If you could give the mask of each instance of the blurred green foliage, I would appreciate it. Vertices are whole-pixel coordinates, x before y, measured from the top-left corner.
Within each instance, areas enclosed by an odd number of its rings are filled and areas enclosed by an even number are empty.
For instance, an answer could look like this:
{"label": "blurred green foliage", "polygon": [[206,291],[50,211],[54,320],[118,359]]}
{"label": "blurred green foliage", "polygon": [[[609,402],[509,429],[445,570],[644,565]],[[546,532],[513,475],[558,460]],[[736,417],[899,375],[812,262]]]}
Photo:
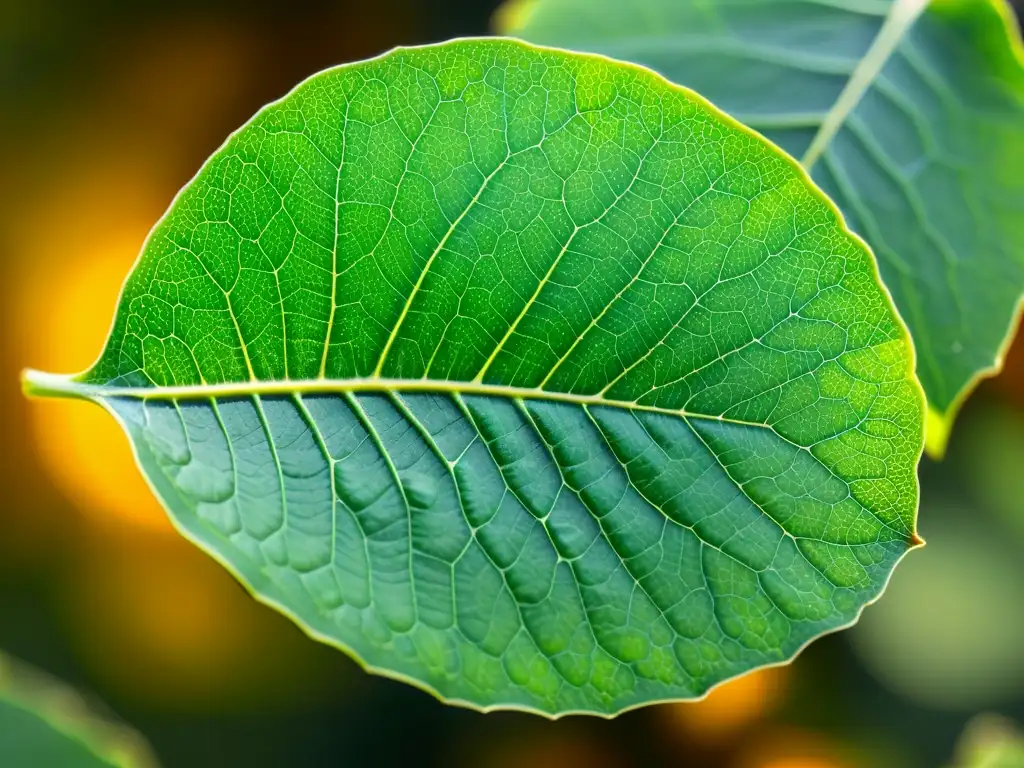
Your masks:
{"label": "blurred green foliage", "polygon": [[75,692],[54,680],[0,653],[0,765],[14,768],[149,768],[157,765],[148,747],[140,737],[126,728],[101,717]]}

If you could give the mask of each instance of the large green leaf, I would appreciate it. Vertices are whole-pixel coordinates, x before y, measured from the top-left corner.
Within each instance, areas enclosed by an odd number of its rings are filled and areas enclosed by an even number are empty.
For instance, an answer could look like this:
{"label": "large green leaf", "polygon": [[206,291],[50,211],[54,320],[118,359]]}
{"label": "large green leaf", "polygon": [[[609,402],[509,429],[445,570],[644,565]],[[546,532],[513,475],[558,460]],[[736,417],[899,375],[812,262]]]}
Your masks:
{"label": "large green leaf", "polygon": [[0,653],[0,766],[7,768],[143,768],[156,765],[148,747],[137,734],[125,727],[98,716],[79,695],[64,685]]}
{"label": "large green leaf", "polygon": [[842,210],[848,222],[875,250],[885,282],[910,329],[918,354],[918,373],[929,401],[928,452],[941,457],[956,411],[980,378],[998,371],[1017,320],[1024,284],[1024,67],[1019,35],[1004,0],[743,0],[530,0],[511,3],[500,18],[503,30],[536,42],[598,52],[644,64],[694,89],[798,158]]}
{"label": "large green leaf", "polygon": [[692,94],[639,67],[507,41],[474,40],[403,51],[317,75],[259,114],[213,156],[154,231],[125,287],[109,343],[93,370],[73,380],[30,374],[30,389],[102,401],[124,423],[145,473],[182,531],[227,565],[261,598],[375,669],[470,706],[607,713],[654,700],[698,697],[716,683],[754,667],[786,660],[813,637],[849,623],[880,592],[897,560],[915,543],[916,478],[924,411],[908,338],[880,284],[871,255],[800,169],[781,153]]}

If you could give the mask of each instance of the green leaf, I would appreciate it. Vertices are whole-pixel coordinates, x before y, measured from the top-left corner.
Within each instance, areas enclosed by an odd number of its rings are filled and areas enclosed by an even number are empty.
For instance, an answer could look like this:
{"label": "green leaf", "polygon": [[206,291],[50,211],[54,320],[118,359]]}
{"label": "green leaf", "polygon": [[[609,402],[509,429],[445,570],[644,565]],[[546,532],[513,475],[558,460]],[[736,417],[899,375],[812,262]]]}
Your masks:
{"label": "green leaf", "polygon": [[799,159],[839,206],[853,230],[865,238],[879,259],[882,276],[912,334],[918,357],[917,371],[929,401],[928,452],[941,457],[957,410],[981,378],[999,371],[1019,316],[1024,282],[1024,55],[1011,10],[1000,0],[859,0],[848,2],[808,0],[534,0],[511,3],[498,18],[504,31],[535,42],[597,52],[643,64],[698,92]]}
{"label": "green leaf", "polygon": [[879,594],[897,560],[913,545],[923,406],[908,338],[881,286],[870,254],[794,162],[696,96],[639,67],[507,41],[469,40],[395,53],[321,73],[261,112],[212,157],[154,230],[125,288],[108,345],[93,370],[72,380],[29,374],[30,391],[92,398],[106,405],[125,425],[146,475],[184,533],[224,563],[262,599],[372,668],[464,705],[610,714],[651,701],[700,697],[713,684],[758,666],[787,660],[816,635],[849,624]]}
{"label": "green leaf", "polygon": [[148,747],[137,734],[94,713],[79,695],[64,685],[0,653],[0,765],[10,768],[27,768],[39,766],[49,768],[144,768],[157,765]]}

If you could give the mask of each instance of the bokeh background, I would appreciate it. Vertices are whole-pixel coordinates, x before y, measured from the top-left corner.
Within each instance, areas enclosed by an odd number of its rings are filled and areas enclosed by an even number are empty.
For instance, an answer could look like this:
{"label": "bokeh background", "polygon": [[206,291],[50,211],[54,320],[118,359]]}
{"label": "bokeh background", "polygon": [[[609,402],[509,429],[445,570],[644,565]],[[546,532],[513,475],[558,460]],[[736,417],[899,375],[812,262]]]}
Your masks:
{"label": "bokeh background", "polygon": [[31,403],[20,396],[19,371],[26,366],[69,373],[89,366],[104,340],[120,286],[147,232],[179,189],[231,130],[314,71],[402,45],[487,33],[496,0],[387,0],[131,2],[59,0],[0,0],[0,483],[0,648],[68,681],[144,734],[165,766],[323,766],[416,765],[587,768],[644,765],[762,768],[920,767],[946,765],[963,725],[977,712],[996,712],[1024,722],[1024,338],[1011,351],[1005,373],[984,385],[964,410],[944,463],[923,462],[920,531],[929,543],[900,566],[883,601],[868,609],[857,628],[815,642],[792,666],[746,677],[717,690],[703,703],[654,706],[609,721],[577,717],[554,722],[512,713],[485,715],[443,706],[422,691],[362,673],[346,656],[308,639],[287,620],[250,599],[229,574],[174,533],[133,465],[125,437],[99,408],[72,402]]}

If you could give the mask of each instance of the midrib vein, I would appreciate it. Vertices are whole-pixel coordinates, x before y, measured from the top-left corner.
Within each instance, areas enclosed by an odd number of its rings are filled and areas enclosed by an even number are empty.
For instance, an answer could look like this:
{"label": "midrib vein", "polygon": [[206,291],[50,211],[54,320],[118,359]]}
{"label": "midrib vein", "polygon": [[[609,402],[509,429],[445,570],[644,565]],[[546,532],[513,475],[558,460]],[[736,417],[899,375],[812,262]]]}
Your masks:
{"label": "midrib vein", "polygon": [[878,75],[908,30],[928,5],[929,0],[895,0],[878,33],[864,56],[857,64],[836,101],[826,114],[818,130],[800,161],[802,166],[809,171],[821,156]]}
{"label": "midrib vein", "polygon": [[37,396],[59,396],[85,399],[108,398],[130,398],[148,400],[185,400],[282,395],[369,393],[410,393],[476,395],[521,400],[541,400],[584,406],[600,406],[655,413],[677,417],[693,418],[775,430],[768,424],[643,404],[632,401],[613,400],[597,395],[576,394],[542,389],[490,384],[480,382],[418,379],[400,379],[373,377],[346,379],[317,379],[290,381],[258,381],[167,387],[114,387],[81,383],[69,377],[26,370],[24,377],[27,393]]}

